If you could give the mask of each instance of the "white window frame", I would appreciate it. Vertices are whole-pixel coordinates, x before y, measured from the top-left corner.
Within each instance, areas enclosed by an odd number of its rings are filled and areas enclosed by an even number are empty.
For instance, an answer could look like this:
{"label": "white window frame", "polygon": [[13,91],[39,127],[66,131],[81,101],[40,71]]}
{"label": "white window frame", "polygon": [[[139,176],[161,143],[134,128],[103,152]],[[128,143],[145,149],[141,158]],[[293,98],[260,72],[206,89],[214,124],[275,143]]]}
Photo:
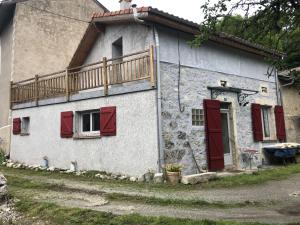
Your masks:
{"label": "white window frame", "polygon": [[[85,136],[99,136],[100,130],[100,126],[98,131],[92,131],[93,125],[93,114],[98,114],[99,116],[99,123],[100,121],[100,111],[93,110],[91,111],[86,111],[78,112],[78,116],[79,116],[78,122],[79,134]],[[87,115],[88,113],[90,116],[90,131],[83,131],[83,115]]]}
{"label": "white window frame", "polygon": [[[273,113],[273,107],[268,105],[262,105],[261,110],[262,123],[263,135],[263,139],[267,141],[274,140],[276,140],[275,121],[275,118]],[[268,115],[267,113],[268,117],[269,135],[269,137],[266,137],[265,134],[265,129],[264,122],[265,124],[263,112],[264,109],[267,109]]]}
{"label": "white window frame", "polygon": [[21,135],[28,135],[30,134],[29,130],[30,132],[30,117],[26,116],[28,117],[22,117],[21,122]]}
{"label": "white window frame", "polygon": [[[191,122],[193,127],[200,127],[204,126],[204,120],[205,122],[204,115],[204,110],[199,108],[192,108],[191,113]],[[200,116],[199,121],[195,120],[193,120],[193,116],[198,116]],[[193,114],[194,109],[195,110],[199,110],[200,114],[199,112],[199,115],[196,113],[197,114]],[[198,125],[193,123],[194,121],[197,122],[201,123]]]}

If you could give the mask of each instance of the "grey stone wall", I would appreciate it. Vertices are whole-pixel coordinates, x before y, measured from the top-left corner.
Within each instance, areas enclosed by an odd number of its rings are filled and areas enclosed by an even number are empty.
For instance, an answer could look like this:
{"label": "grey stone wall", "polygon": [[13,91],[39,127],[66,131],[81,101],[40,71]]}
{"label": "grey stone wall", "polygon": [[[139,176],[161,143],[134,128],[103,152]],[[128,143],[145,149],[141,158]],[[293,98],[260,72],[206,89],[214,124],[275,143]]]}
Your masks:
{"label": "grey stone wall", "polygon": [[[255,102],[272,106],[276,105],[276,92],[275,83],[216,72],[188,67],[181,67],[180,98],[184,111],[180,112],[178,101],[178,65],[167,63],[161,63],[162,91],[162,109],[163,135],[165,155],[165,163],[178,163],[183,165],[183,174],[188,174],[197,173],[197,169],[196,162],[201,169],[205,169],[207,164],[206,158],[205,131],[204,126],[196,127],[192,125],[192,108],[203,109],[203,100],[212,98],[207,86],[219,86],[219,80],[224,80],[228,81],[228,86],[256,90],[260,90],[261,85],[269,86],[269,95],[257,94],[248,98],[251,104]],[[243,162],[243,151],[247,149],[256,149],[258,153],[253,161],[254,166],[261,164],[263,155],[261,153],[262,143],[253,142],[250,104],[244,107],[240,107],[237,101],[237,95],[233,93],[225,93],[217,98],[222,101],[232,102],[232,117],[234,128],[234,161],[237,168],[242,168],[248,166],[247,162]],[[275,124],[272,125],[273,129],[275,129]]]}
{"label": "grey stone wall", "polygon": [[300,100],[299,89],[296,87],[290,86],[286,86],[288,87],[281,87],[282,99],[284,108],[286,124],[287,140],[289,142],[296,142],[300,143]]}

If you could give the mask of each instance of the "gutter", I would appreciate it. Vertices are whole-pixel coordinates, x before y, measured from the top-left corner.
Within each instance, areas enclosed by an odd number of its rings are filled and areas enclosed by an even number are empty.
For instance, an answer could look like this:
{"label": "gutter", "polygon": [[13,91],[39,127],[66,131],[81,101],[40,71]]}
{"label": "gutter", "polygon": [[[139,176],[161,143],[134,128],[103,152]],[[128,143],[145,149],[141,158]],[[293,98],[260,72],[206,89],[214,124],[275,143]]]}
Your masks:
{"label": "gutter", "polygon": [[[160,60],[160,47],[159,34],[154,24],[153,26],[153,33],[155,44],[156,56],[156,60],[157,86],[156,96],[157,112],[157,120],[158,132],[157,136],[158,142],[158,172],[162,172],[162,168],[164,164],[164,151],[163,147],[162,128],[162,122],[161,113],[162,109],[161,92],[161,81]],[[147,24],[145,22],[137,11],[136,5],[133,5],[133,14],[135,22],[142,24]]]}

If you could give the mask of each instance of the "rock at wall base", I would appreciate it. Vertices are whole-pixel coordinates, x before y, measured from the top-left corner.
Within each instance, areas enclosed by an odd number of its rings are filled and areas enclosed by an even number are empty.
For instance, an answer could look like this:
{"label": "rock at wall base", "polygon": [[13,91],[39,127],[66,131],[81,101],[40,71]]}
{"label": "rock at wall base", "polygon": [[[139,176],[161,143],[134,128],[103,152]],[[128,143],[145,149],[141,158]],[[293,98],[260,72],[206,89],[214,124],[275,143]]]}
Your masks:
{"label": "rock at wall base", "polygon": [[192,185],[200,183],[208,182],[208,181],[216,178],[217,177],[217,173],[215,172],[209,172],[205,173],[191,175],[183,176],[181,180],[181,183],[186,184],[192,184]]}
{"label": "rock at wall base", "polygon": [[157,173],[155,174],[153,179],[154,183],[163,183],[164,181],[163,173]]}

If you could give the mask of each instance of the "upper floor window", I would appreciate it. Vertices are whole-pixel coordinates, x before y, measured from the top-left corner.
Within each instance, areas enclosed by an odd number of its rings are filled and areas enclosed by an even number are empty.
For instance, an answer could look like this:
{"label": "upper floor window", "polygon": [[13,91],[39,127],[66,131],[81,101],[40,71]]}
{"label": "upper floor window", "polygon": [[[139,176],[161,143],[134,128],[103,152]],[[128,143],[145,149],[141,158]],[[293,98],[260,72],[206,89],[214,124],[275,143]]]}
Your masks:
{"label": "upper floor window", "polygon": [[123,38],[121,37],[118,39],[114,42],[113,41],[112,48],[112,58],[118,58],[123,56]]}

